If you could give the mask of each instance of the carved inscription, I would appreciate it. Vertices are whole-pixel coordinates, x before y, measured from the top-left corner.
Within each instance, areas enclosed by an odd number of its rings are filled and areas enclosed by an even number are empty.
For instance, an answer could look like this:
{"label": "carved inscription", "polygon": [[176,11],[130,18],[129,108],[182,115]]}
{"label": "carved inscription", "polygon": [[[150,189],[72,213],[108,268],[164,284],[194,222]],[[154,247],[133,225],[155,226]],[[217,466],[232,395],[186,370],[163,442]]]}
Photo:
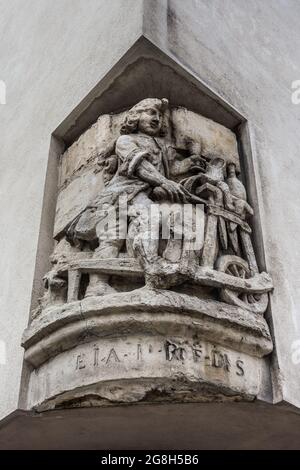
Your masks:
{"label": "carved inscription", "polygon": [[78,369],[82,369],[86,367],[85,362],[85,354],[80,354],[77,356],[76,363],[76,367],[77,371]]}
{"label": "carved inscription", "polygon": [[163,343],[155,347],[152,343],[144,344],[140,342],[136,344],[126,343],[127,348],[124,348],[124,343],[108,348],[101,348],[101,345],[95,344],[91,347],[91,352],[78,354],[75,359],[75,370],[79,371],[87,367],[94,368],[104,365],[114,367],[118,364],[128,363],[129,361],[133,364],[139,364],[147,362],[152,355],[157,355],[158,360],[172,364],[177,363],[184,363],[189,360],[206,368],[210,368],[228,373],[232,373],[239,377],[245,376],[245,364],[243,360],[239,358],[231,357],[230,353],[211,345],[196,343],[191,344],[186,342],[182,343],[173,340],[167,339]]}
{"label": "carved inscription", "polygon": [[185,349],[181,346],[176,345],[176,344],[169,341],[166,341],[165,346],[166,354],[166,358],[168,361],[172,361],[174,359],[183,361],[185,358]]}
{"label": "carved inscription", "polygon": [[[236,360],[233,365],[229,357],[228,353],[223,352],[218,349],[213,349],[210,355],[203,355],[203,351],[201,345],[197,344],[198,345],[192,345],[193,358],[194,362],[204,362],[206,366],[209,366],[229,372],[231,371],[231,366],[234,365],[236,369],[236,375],[240,376],[244,376],[244,363],[241,359]],[[166,360],[170,361],[177,360],[184,361],[187,354],[186,348],[173,342],[166,341],[165,345],[166,355]]]}
{"label": "carved inscription", "polygon": [[110,351],[106,361],[106,365],[107,364],[110,362],[120,362],[120,360],[114,348],[113,347]]}

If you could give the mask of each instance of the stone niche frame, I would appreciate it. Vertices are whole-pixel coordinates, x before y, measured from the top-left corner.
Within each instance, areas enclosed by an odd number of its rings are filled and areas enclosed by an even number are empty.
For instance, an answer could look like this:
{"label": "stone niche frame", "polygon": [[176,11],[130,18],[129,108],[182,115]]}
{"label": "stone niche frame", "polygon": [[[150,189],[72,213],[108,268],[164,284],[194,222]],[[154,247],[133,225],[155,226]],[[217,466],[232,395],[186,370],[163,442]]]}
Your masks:
{"label": "stone niche frame", "polygon": [[[236,133],[239,149],[242,171],[250,205],[256,208],[251,223],[253,231],[253,242],[256,253],[258,265],[261,271],[266,271],[263,237],[257,184],[256,158],[253,149],[250,123],[244,116],[200,80],[191,69],[155,46],[146,37],[141,37],[99,82],[81,102],[53,132],[51,139],[42,213],[31,305],[31,311],[35,308],[43,290],[42,278],[49,268],[49,256],[54,248],[52,235],[54,224],[57,190],[59,157],[80,135],[94,123],[101,114],[121,112],[145,97],[168,98],[172,106],[183,106],[223,125]],[[276,377],[273,373],[274,353],[270,362],[270,356],[266,356],[260,387],[260,393],[257,397],[269,402],[273,401]],[[27,397],[28,385],[31,369],[29,365],[24,361],[22,393],[20,399],[21,408],[28,408]],[[271,323],[270,306],[265,318]]]}

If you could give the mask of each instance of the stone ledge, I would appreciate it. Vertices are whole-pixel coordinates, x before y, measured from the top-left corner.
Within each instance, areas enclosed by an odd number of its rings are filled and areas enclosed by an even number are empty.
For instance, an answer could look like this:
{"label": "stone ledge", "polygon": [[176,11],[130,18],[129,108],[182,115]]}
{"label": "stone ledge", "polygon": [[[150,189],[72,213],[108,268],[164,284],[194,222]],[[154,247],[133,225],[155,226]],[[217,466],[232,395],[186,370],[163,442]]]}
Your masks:
{"label": "stone ledge", "polygon": [[28,389],[28,399],[27,406],[40,411],[57,407],[106,406],[116,403],[130,404],[140,402],[217,401],[254,399],[259,391],[261,359],[220,346],[196,336],[192,330],[175,336],[170,331],[166,334],[132,333],[129,328],[127,335],[116,331],[114,337],[95,337],[87,342],[80,344],[51,358],[31,373]]}
{"label": "stone ledge", "polygon": [[200,299],[183,294],[143,288],[127,293],[112,294],[101,298],[93,297],[46,310],[41,316],[34,320],[24,333],[23,340],[23,345],[26,350],[25,359],[34,367],[39,367],[42,363],[58,354],[94,337],[110,337],[119,334],[136,333],[163,334],[171,334],[178,335],[190,330],[208,340],[257,357],[262,357],[272,351],[272,342],[267,324],[263,317],[251,313],[234,306],[230,306],[225,303]]}

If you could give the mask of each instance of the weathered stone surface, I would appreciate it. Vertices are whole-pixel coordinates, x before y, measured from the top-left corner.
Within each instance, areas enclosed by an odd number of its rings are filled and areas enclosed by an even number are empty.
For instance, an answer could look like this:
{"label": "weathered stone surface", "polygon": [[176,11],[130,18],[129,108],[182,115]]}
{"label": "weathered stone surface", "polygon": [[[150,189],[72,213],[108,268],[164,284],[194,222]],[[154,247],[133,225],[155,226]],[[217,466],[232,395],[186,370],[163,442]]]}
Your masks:
{"label": "weathered stone surface", "polygon": [[[228,161],[233,161],[239,169],[239,160],[236,137],[232,131],[217,123],[184,108],[176,108],[172,110],[172,119],[175,131],[176,139],[176,143],[179,148],[186,148],[186,140],[190,139],[191,145],[201,144],[203,155],[212,157],[215,156],[222,156]],[[112,150],[116,141],[119,136],[122,123],[124,119],[124,112],[117,114],[100,116],[95,124],[80,136],[78,140],[71,145],[61,157],[60,182],[60,187],[65,187],[80,170],[86,166],[94,163],[97,158],[103,155],[108,155]]]}
{"label": "weathered stone surface", "polygon": [[121,336],[127,333],[128,329],[133,333],[140,334],[146,331],[163,335],[172,334],[177,336],[193,329],[194,335],[254,356],[261,357],[272,351],[272,342],[266,322],[261,316],[256,316],[237,307],[229,306],[224,303],[200,299],[184,294],[154,290],[144,288],[128,293],[121,293],[104,296],[101,304],[96,297],[91,297],[79,302],[75,302],[62,306],[53,307],[47,310],[33,322],[23,335],[23,344],[26,349],[25,357],[33,366],[37,367],[50,358],[67,349],[71,348],[90,337],[102,337],[114,335],[117,330]]}
{"label": "weathered stone surface", "polygon": [[220,157],[224,158],[226,162],[233,162],[239,170],[240,166],[236,136],[232,131],[217,123],[198,114],[183,108],[179,108],[172,111],[172,119],[176,140],[176,145],[180,148],[185,148],[187,140],[190,140],[190,146],[201,145],[201,154],[209,158]]}
{"label": "weathered stone surface", "polygon": [[117,137],[119,137],[121,125],[124,118],[124,113],[109,115],[108,114],[100,116],[95,124],[91,126],[88,130],[81,135],[78,140],[71,145],[61,157],[60,161],[61,165],[60,172],[60,188],[67,185],[83,167],[93,165],[99,157],[107,155],[112,151]]}
{"label": "weathered stone surface", "polygon": [[[87,201],[92,200],[95,196],[94,172],[99,170],[97,162],[108,157],[114,150],[115,143],[120,134],[121,126],[125,116],[125,112],[117,114],[100,116],[96,123],[80,136],[78,140],[71,145],[61,157],[60,162],[60,187],[58,199],[54,236],[59,235],[69,222],[87,205]],[[180,149],[201,149],[202,154],[210,159],[218,156],[223,158],[228,162],[234,162],[239,171],[240,166],[235,133],[219,124],[184,108],[177,108],[172,110],[172,119],[176,141],[176,146]],[[100,183],[98,187],[100,192],[103,186],[100,175],[96,183]],[[78,202],[80,193],[80,204]]]}
{"label": "weathered stone surface", "polygon": [[[268,273],[259,271],[251,238],[252,229],[247,220],[254,212],[247,200],[246,190],[238,175],[240,168],[236,137],[230,130],[186,109],[172,109],[167,99],[145,98],[123,114],[101,116],[96,123],[68,149],[61,159],[60,190],[58,198],[54,234],[58,242],[51,258],[52,269],[45,277],[46,292],[31,324],[24,334],[25,360],[33,367],[28,392],[28,407],[40,410],[60,406],[83,404],[93,395],[92,403],[152,401],[157,395],[163,400],[182,401],[255,398],[260,386],[261,358],[270,353],[273,347],[267,323],[262,316],[268,305],[268,293],[274,288]],[[92,346],[94,367],[85,362]],[[75,376],[72,365],[75,359]]]}
{"label": "weathered stone surface", "polygon": [[250,398],[257,394],[259,383],[259,359],[218,346],[204,341],[196,342],[192,337],[149,336],[145,335],[129,336],[99,339],[77,346],[70,351],[62,353],[43,365],[32,375],[29,387],[30,407],[40,411],[61,406],[77,406],[82,402],[88,403],[92,396],[91,404],[106,404],[115,402],[132,403],[142,401],[203,401]]}
{"label": "weathered stone surface", "polygon": [[58,237],[79,213],[83,211],[93,200],[98,193],[104,188],[102,173],[94,166],[88,169],[79,176],[75,178],[63,189],[59,192],[57,204],[54,231],[54,237]]}

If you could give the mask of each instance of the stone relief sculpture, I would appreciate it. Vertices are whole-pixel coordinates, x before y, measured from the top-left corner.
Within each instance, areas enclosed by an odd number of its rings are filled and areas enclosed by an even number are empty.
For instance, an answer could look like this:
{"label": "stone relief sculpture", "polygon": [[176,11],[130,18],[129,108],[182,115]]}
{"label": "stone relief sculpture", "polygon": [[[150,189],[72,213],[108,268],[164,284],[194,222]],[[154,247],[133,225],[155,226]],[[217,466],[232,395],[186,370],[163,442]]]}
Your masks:
{"label": "stone relief sculpture", "polygon": [[[129,254],[138,261],[145,275],[147,285],[158,288],[181,284],[186,280],[201,285],[219,288],[220,299],[229,304],[236,305],[256,313],[262,313],[267,309],[268,297],[266,293],[271,289],[271,280],[266,273],[259,274],[251,237],[251,229],[247,221],[254,213],[247,201],[246,190],[236,174],[236,164],[217,155],[201,156],[201,139],[197,142],[186,141],[186,151],[191,154],[183,158],[170,139],[171,128],[167,99],[145,99],[129,110],[125,117],[113,154],[106,157],[100,164],[104,169],[106,186],[86,208],[67,227],[65,235],[68,242],[80,250],[84,247],[94,254],[91,259],[100,261],[99,267],[91,270],[85,296],[101,296],[117,291],[110,284],[106,266],[101,267],[101,260],[118,259],[125,245]],[[150,206],[163,203],[192,204],[202,204],[205,215],[205,236],[203,246],[198,254],[181,253],[174,262],[164,255],[173,250],[178,251],[179,242],[169,241],[172,250],[167,245],[161,254],[159,240],[150,232]],[[67,278],[66,261],[61,262],[46,277],[47,298],[50,305],[65,298]],[[128,203],[129,230],[120,237],[120,219],[111,228],[112,234],[108,233],[103,224],[103,219],[108,217],[107,208],[113,208],[118,215],[120,196],[125,196]],[[78,300],[79,275],[69,270],[69,281],[77,283],[71,299]]]}
{"label": "stone relief sculpture", "polygon": [[[272,280],[267,273],[259,271],[252,242],[250,220],[254,210],[247,201],[246,190],[239,176],[240,166],[235,136],[230,131],[215,123],[182,108],[171,108],[167,99],[146,98],[121,115],[108,117],[110,124],[105,123],[106,135],[101,138],[92,128],[94,151],[87,157],[85,149],[80,156],[76,179],[68,169],[69,149],[62,158],[61,177],[62,184],[58,202],[55,233],[56,243],[51,259],[52,269],[45,277],[45,293],[33,315],[33,324],[25,334],[24,343],[28,360],[34,367],[43,364],[55,349],[54,356],[71,348],[69,343],[58,350],[52,344],[46,356],[34,347],[40,340],[34,329],[44,329],[44,339],[48,334],[44,323],[62,322],[63,327],[76,317],[79,304],[80,314],[86,318],[106,312],[113,316],[123,304],[124,318],[129,307],[135,312],[146,311],[150,322],[143,326],[147,332],[156,312],[162,310],[182,315],[200,311],[202,316],[214,317],[212,331],[208,336],[215,343],[224,345],[260,357],[272,350],[272,344],[263,315],[268,305],[268,294],[272,289]],[[165,344],[167,361],[177,360],[183,362],[188,355],[180,341],[168,340]],[[210,364],[220,364],[228,373],[230,364],[228,354],[222,353],[218,360],[212,358]],[[75,195],[83,194],[79,203],[73,201],[71,188],[86,178],[87,183]],[[120,362],[117,351],[112,347],[105,362]],[[197,364],[200,355],[198,346],[192,345],[193,359]],[[243,361],[237,357],[237,377]],[[71,343],[75,346],[86,341],[78,338]],[[76,368],[81,369],[82,361],[77,356]],[[142,346],[138,343],[138,361],[141,357]],[[62,320],[67,309],[70,320]],[[110,331],[110,337],[118,336],[117,331]],[[167,227],[168,236],[164,237],[161,232]],[[96,334],[93,324],[88,334]],[[231,333],[225,333],[229,320]],[[192,318],[185,330],[194,324]],[[220,321],[221,330],[214,325]],[[138,327],[138,333],[143,332],[143,327]],[[227,319],[221,317],[226,310]]]}

